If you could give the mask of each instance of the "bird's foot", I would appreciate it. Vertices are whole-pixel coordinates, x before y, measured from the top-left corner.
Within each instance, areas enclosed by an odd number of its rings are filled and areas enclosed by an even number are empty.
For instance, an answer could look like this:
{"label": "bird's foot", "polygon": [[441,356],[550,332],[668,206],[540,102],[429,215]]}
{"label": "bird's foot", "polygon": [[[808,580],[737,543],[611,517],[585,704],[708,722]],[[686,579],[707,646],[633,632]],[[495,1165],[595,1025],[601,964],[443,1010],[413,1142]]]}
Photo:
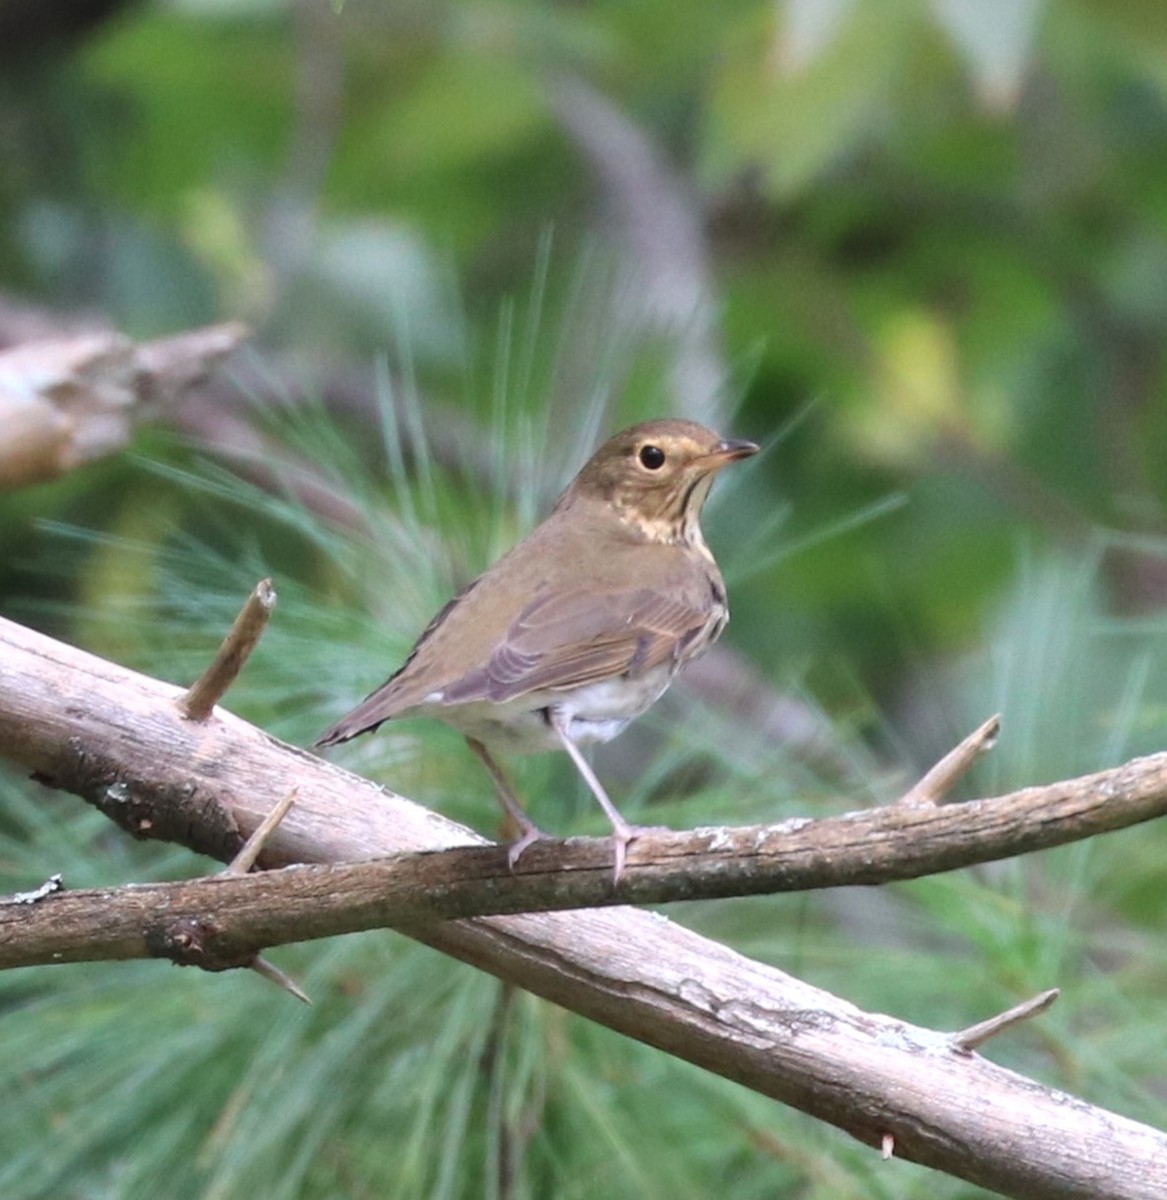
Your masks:
{"label": "bird's foot", "polygon": [[531,844],[550,837],[528,820],[521,828],[521,833],[518,839],[509,845],[507,853],[508,868],[513,872],[522,854]]}
{"label": "bird's foot", "polygon": [[622,821],[613,825],[613,838],[615,854],[615,862],[613,878],[613,884],[618,886],[623,875],[626,861],[626,852],[628,845],[638,838],[645,834],[667,830],[665,826],[652,826],[632,825]]}
{"label": "bird's foot", "polygon": [[[613,826],[614,861],[613,884],[618,886],[624,874],[627,848],[633,841],[646,834],[667,831],[669,827],[656,825],[651,826],[633,825],[622,821]],[[507,859],[509,869],[513,872],[521,856],[529,846],[538,841],[553,837],[528,821],[523,825],[520,837],[508,846]]]}

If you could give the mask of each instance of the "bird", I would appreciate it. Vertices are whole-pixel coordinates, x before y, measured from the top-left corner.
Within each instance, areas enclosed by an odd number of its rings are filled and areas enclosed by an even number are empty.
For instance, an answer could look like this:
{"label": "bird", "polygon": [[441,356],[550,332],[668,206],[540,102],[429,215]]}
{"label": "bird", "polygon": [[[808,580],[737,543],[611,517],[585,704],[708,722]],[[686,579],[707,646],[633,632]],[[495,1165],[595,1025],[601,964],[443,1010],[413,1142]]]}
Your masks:
{"label": "bird", "polygon": [[614,738],[663,694],[680,669],[719,638],[729,618],[724,581],[700,529],[699,516],[717,472],[758,452],[752,441],[724,438],[693,420],[657,419],[630,427],[603,442],[559,497],[546,519],[445,605],[427,625],[397,672],[319,737],[316,747],[328,747],[374,730],[391,718],[434,717],[460,732],[491,778],[499,801],[520,832],[507,853],[512,871],[526,847],[546,836],[525,812],[495,755],[566,751],[613,827],[616,884],[624,872],[627,846],[644,830],[624,821],[580,748]]}

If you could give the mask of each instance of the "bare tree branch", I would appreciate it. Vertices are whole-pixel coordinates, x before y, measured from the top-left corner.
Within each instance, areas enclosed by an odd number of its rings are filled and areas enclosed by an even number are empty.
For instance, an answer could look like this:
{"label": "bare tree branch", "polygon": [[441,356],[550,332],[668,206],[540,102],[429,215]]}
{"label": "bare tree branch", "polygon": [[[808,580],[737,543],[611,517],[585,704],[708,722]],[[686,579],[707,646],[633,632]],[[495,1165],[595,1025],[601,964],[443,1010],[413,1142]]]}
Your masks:
{"label": "bare tree branch", "polygon": [[499,848],[490,845],[399,855],[373,861],[316,867],[298,866],[257,876],[240,875],[103,890],[59,892],[31,913],[15,911],[33,892],[0,906],[0,967],[158,955],[151,926],[200,919],[215,931],[200,950],[200,965],[222,970],[264,947],[374,928],[453,918],[606,906],[627,902],[660,903],[886,881],[922,875],[1092,834],[1167,811],[1167,779],[1161,757],[1084,779],[945,809],[943,821],[905,821],[901,810],[887,808],[817,821],[685,833],[655,832],[639,839],[625,881],[613,889],[607,839],[544,842],[511,873]]}
{"label": "bare tree branch", "polygon": [[297,0],[289,6],[295,66],[294,116],[286,161],[270,190],[270,198],[264,220],[263,240],[266,257],[276,277],[272,287],[277,294],[285,291],[309,261],[319,236],[319,200],[343,124],[344,70],[341,24],[330,7],[313,0]]}
{"label": "bare tree branch", "polygon": [[561,73],[549,79],[548,92],[554,115],[593,167],[611,211],[611,222],[619,229],[633,264],[625,276],[634,297],[628,315],[630,323],[667,336],[671,344],[670,376],[674,411],[719,429],[727,425],[725,393],[728,375],[720,342],[717,295],[712,279],[700,207],[689,183],[668,162],[643,128],[581,77]]}
{"label": "bare tree branch", "polygon": [[206,375],[210,367],[247,336],[244,326],[225,323],[139,346],[117,333],[99,332],[59,340],[34,342],[0,353],[0,467],[0,492],[49,479],[124,447],[129,442],[140,407],[176,396]]}
{"label": "bare tree branch", "polygon": [[[647,830],[630,848],[626,872],[618,886],[612,884],[610,841],[596,838],[542,841],[530,847],[512,872],[502,847],[491,844],[406,853],[366,862],[288,868],[259,875],[240,874],[237,855],[225,877],[52,894],[30,911],[0,900],[0,969],[20,966],[161,955],[216,971],[238,966],[270,946],[383,927],[397,928],[446,919],[601,907],[632,902],[650,904],[880,883],[916,877],[1082,839],[1167,814],[1167,753],[1099,773],[990,799],[919,809],[896,805],[817,820],[795,820],[767,826],[704,829],[686,832]],[[1011,1022],[997,1016],[952,1039],[969,1049]],[[269,840],[292,804],[289,792],[248,840],[254,855],[257,833]],[[203,930],[195,957],[182,939],[174,943],[170,929],[188,930],[194,922]],[[168,817],[157,810],[138,817],[158,829]]]}
{"label": "bare tree branch", "polygon": [[[868,1144],[1024,1200],[1146,1200],[1167,1194],[1167,1136],[1049,1089],[954,1047],[949,1036],[870,1013],[649,913],[616,908],[402,925],[411,936],[595,1020],[831,1122]],[[47,781],[76,792],[140,834],[168,838],[228,859],[293,785],[298,801],[272,836],[263,858],[270,863],[361,859],[379,854],[471,844],[475,837],[452,822],[276,740],[221,709],[206,723],[183,721],[174,703],[179,690],[0,620],[0,750]],[[902,813],[925,817],[938,810],[902,808]]]}

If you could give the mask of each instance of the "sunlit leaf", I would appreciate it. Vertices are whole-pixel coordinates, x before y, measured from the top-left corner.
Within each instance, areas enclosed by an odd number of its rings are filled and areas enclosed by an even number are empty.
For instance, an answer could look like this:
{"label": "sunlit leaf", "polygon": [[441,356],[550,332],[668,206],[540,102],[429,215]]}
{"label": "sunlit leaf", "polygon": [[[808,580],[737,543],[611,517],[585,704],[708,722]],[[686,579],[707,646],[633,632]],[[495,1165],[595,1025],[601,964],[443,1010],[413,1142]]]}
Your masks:
{"label": "sunlit leaf", "polygon": [[1026,73],[1039,21],[1046,7],[1045,0],[930,0],[936,18],[963,54],[972,72],[978,91],[987,104],[999,110],[1015,104]]}
{"label": "sunlit leaf", "polygon": [[781,61],[788,70],[795,72],[812,63],[836,35],[854,6],[855,0],[787,0],[782,4],[783,18],[781,32]]}

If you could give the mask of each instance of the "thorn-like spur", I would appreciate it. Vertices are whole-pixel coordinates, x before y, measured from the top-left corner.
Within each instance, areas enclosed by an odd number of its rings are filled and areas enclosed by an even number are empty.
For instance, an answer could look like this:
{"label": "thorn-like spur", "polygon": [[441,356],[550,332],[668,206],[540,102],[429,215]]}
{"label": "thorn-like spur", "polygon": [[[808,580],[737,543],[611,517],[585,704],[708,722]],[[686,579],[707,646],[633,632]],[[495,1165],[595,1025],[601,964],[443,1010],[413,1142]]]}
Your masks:
{"label": "thorn-like spur", "polygon": [[949,1036],[950,1046],[959,1053],[968,1054],[994,1036],[1046,1011],[1060,997],[1060,989],[1052,988],[1014,1006],[1005,1011]]}
{"label": "thorn-like spur", "polygon": [[256,645],[276,604],[277,598],[271,579],[264,579],[258,583],[245,603],[210,665],[188,690],[179,697],[176,702],[183,717],[188,720],[200,722],[208,719],[219,701],[234,681]]}
{"label": "thorn-like spur", "polygon": [[1000,731],[1000,715],[993,715],[936,763],[897,803],[906,807],[934,807],[943,799],[981,756],[993,748]]}
{"label": "thorn-like spur", "polygon": [[228,875],[246,875],[252,868],[272,835],[294,804],[298,794],[298,788],[293,787],[273,808],[262,820],[233,859],[224,869],[222,873]]}
{"label": "thorn-like spur", "polygon": [[264,958],[257,955],[250,965],[250,969],[272,982],[304,1003],[311,1006],[312,1000],[295,982],[289,975]]}

